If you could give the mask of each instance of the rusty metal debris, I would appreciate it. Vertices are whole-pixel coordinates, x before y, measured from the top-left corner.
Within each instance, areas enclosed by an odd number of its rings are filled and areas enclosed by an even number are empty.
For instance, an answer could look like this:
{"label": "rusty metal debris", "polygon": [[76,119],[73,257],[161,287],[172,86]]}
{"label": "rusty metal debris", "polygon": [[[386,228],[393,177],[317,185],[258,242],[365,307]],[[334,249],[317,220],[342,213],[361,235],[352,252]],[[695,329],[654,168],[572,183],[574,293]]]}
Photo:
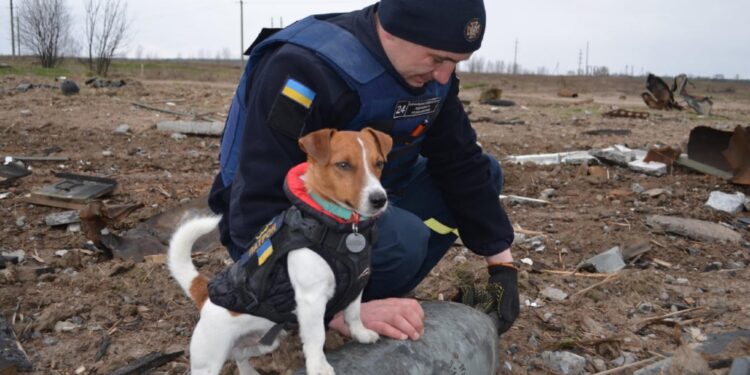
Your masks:
{"label": "rusty metal debris", "polygon": [[729,147],[721,153],[728,162],[734,174],[732,182],[744,185],[750,185],[750,127],[745,127],[737,126],[729,141]]}
{"label": "rusty metal debris", "polygon": [[560,97],[572,98],[576,98],[579,96],[578,93],[566,88],[564,88],[559,91],[558,91],[557,95]]}
{"label": "rusty metal debris", "polygon": [[678,159],[682,152],[681,148],[678,146],[674,147],[668,146],[663,147],[651,148],[646,155],[643,162],[649,162],[653,161],[662,163],[670,166]]}
{"label": "rusty metal debris", "polygon": [[83,208],[78,211],[79,216],[82,224],[81,226],[85,236],[97,246],[101,246],[101,239],[100,241],[101,230],[115,223],[120,221],[134,211],[144,206],[140,203],[113,205],[108,205],[100,201],[94,201],[89,203]]}
{"label": "rusty metal debris", "polygon": [[700,115],[710,115],[713,104],[713,102],[710,97],[696,96],[689,94],[686,90],[686,85],[690,84],[693,88],[695,86],[688,81],[686,74],[681,74],[676,76],[674,80],[672,91],[681,97],[693,110]]}
{"label": "rusty metal debris", "polygon": [[648,92],[643,92],[642,97],[647,106],[652,109],[667,110],[671,110],[673,109],[680,110],[684,109],[674,100],[673,92],[663,80],[653,74],[649,74],[647,78],[647,86]]}
{"label": "rusty metal debris", "polygon": [[508,100],[501,99],[502,94],[502,90],[497,88],[490,88],[482,92],[479,99],[480,104],[496,106],[506,107],[515,105],[515,102]]}
{"label": "rusty metal debris", "polygon": [[482,104],[489,104],[488,101],[494,100],[501,99],[502,94],[502,90],[497,88],[490,88],[486,90],[485,90],[480,94],[479,103]]}
{"label": "rusty metal debris", "polygon": [[688,84],[695,87],[688,79],[685,74],[681,74],[675,77],[671,88],[660,78],[650,73],[647,79],[647,89],[650,91],[642,93],[642,97],[647,106],[652,109],[667,110],[675,109],[680,110],[685,108],[675,100],[675,96],[679,96],[687,105],[700,115],[710,115],[713,103],[710,97],[692,95],[687,92],[686,87]]}
{"label": "rusty metal debris", "polygon": [[724,131],[704,126],[698,126],[691,131],[687,147],[687,159],[680,158],[677,163],[701,172],[728,179],[737,184],[750,185],[750,127],[737,126],[733,132]]}
{"label": "rusty metal debris", "polygon": [[632,111],[623,109],[616,109],[607,112],[602,115],[603,117],[612,118],[618,117],[625,118],[646,119],[651,115],[647,112]]}
{"label": "rusty metal debris", "polygon": [[633,132],[629,129],[597,129],[593,130],[585,131],[581,134],[588,135],[593,135],[597,136],[601,135],[608,136],[622,136],[631,134]]}

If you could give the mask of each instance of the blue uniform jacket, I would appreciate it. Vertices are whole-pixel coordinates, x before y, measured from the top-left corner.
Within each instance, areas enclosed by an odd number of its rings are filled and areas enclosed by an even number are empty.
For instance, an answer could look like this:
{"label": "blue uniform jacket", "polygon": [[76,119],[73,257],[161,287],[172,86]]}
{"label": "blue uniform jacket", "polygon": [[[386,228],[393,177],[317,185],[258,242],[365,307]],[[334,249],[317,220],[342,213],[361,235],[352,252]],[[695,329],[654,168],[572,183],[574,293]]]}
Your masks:
{"label": "blue uniform jacket", "polygon": [[[224,215],[220,226],[222,243],[242,248],[248,245],[263,225],[290,205],[282,189],[285,174],[293,166],[305,160],[305,156],[297,145],[298,136],[326,127],[344,129],[357,114],[360,106],[359,97],[331,66],[306,48],[286,44],[264,55],[246,79],[251,91],[245,104],[249,108],[239,156],[239,163],[232,183],[225,187],[220,175],[214,182],[208,202],[214,212]],[[450,92],[437,117],[426,133],[420,153],[428,159],[427,170],[441,190],[456,220],[464,244],[477,254],[488,256],[509,248],[513,238],[513,232],[508,219],[500,204],[487,204],[498,201],[498,193],[490,180],[489,163],[476,143],[476,135],[458,98],[458,79],[454,76],[451,81]],[[336,16],[326,20],[351,32],[372,54],[386,70],[417,96],[421,89],[410,88],[390,64],[379,42],[375,29],[374,16],[377,4],[362,10]],[[310,108],[285,107],[279,98],[290,77],[316,93]],[[299,134],[288,131],[299,121]]]}

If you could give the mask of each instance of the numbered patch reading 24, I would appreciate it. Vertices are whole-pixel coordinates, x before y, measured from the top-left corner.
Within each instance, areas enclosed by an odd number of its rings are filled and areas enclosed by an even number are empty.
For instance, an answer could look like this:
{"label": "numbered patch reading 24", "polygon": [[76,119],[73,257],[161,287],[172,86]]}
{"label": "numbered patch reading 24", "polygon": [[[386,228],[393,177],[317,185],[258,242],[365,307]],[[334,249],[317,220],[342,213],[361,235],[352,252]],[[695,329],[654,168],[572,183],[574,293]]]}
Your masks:
{"label": "numbered patch reading 24", "polygon": [[409,100],[398,101],[395,106],[393,117],[395,119],[407,117],[421,116],[433,113],[437,110],[441,99],[438,97],[428,99],[408,101]]}

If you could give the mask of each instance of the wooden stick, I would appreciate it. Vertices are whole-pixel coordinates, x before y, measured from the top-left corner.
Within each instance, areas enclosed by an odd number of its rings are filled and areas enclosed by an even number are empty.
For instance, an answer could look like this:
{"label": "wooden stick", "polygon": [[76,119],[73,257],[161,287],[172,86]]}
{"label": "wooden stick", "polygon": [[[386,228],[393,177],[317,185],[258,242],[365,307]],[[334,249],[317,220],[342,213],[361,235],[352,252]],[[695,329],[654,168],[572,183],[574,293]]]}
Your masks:
{"label": "wooden stick", "polygon": [[195,115],[191,113],[179,112],[160,108],[137,102],[131,102],[132,105],[146,109],[165,113],[182,116],[193,116]]}
{"label": "wooden stick", "polygon": [[71,160],[66,156],[31,156],[15,155],[10,156],[10,157],[17,160],[26,161],[66,161]]}
{"label": "wooden stick", "polygon": [[636,323],[636,327],[645,323],[643,327],[640,327],[637,331],[649,324],[653,322],[665,319],[671,317],[694,311],[706,308],[704,306],[696,307],[666,314],[664,315],[648,318],[642,320]]}
{"label": "wooden stick", "polygon": [[616,273],[610,275],[605,279],[586,288],[577,292],[570,296],[570,299],[574,299],[573,298],[583,294],[597,287],[605,284],[611,281],[615,280],[619,278],[620,274]]}
{"label": "wooden stick", "polygon": [[612,275],[607,274],[595,273],[580,273],[572,271],[547,270],[541,270],[542,273],[545,273],[566,276],[586,277],[591,278],[606,278]]}
{"label": "wooden stick", "polygon": [[650,362],[656,359],[662,359],[665,357],[658,355],[660,356],[655,356],[650,358],[625,365],[612,369],[596,373],[593,375],[606,375],[615,373],[625,369],[642,365]]}

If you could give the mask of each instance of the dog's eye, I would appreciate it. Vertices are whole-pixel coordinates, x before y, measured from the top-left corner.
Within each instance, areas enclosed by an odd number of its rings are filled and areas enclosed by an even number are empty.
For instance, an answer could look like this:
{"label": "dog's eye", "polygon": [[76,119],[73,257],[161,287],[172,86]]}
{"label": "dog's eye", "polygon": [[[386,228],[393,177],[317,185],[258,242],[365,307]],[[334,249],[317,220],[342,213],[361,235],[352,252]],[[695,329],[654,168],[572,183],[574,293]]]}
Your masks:
{"label": "dog's eye", "polygon": [[377,160],[375,164],[375,167],[378,169],[383,169],[383,168],[385,164],[383,160]]}
{"label": "dog's eye", "polygon": [[344,171],[348,171],[352,169],[352,166],[347,162],[338,162],[337,164],[336,162],[336,167]]}

